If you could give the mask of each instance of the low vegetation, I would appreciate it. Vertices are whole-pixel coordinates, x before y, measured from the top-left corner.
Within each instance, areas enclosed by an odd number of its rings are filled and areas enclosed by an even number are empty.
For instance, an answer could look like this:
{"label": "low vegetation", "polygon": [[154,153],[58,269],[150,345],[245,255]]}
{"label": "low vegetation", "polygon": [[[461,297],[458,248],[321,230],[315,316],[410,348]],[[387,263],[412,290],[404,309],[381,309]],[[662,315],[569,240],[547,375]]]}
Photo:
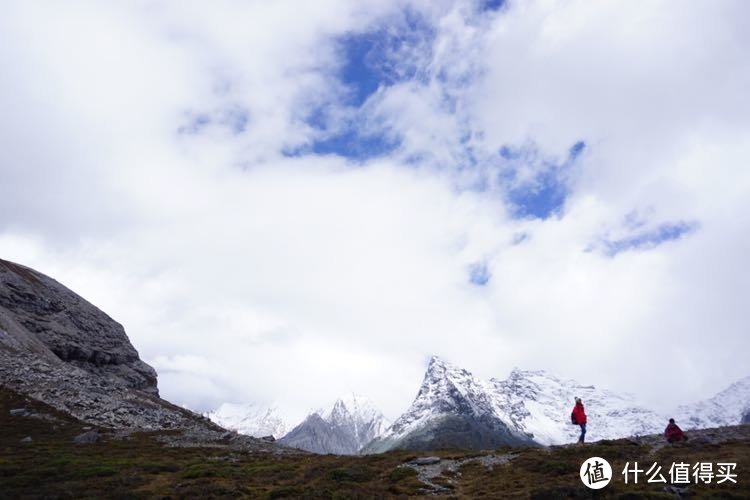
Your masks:
{"label": "low vegetation", "polygon": [[[159,441],[160,433],[137,433],[121,437],[101,429],[102,439],[95,444],[79,445],[73,443],[74,437],[84,431],[85,425],[42,404],[30,401],[8,390],[0,389],[0,498],[92,498],[96,497],[159,498],[391,498],[436,495],[449,498],[641,498],[675,498],[675,492],[695,498],[750,498],[748,469],[750,465],[750,427],[734,429],[736,436],[721,443],[692,440],[684,444],[655,447],[656,442],[638,442],[630,440],[605,441],[583,447],[557,447],[549,449],[495,450],[480,453],[447,450],[433,453],[441,459],[433,479],[425,483],[421,466],[408,466],[418,454],[403,451],[363,457],[322,456],[304,453],[253,453],[224,448],[168,448]],[[738,483],[689,485],[687,490],[665,491],[665,484],[624,484],[620,473],[627,461],[650,465],[656,462],[668,468],[674,462],[735,462]],[[615,478],[603,491],[585,489],[578,476],[581,462],[592,456],[605,457],[613,466]],[[10,409],[25,408],[32,412],[31,416],[12,416]]]}

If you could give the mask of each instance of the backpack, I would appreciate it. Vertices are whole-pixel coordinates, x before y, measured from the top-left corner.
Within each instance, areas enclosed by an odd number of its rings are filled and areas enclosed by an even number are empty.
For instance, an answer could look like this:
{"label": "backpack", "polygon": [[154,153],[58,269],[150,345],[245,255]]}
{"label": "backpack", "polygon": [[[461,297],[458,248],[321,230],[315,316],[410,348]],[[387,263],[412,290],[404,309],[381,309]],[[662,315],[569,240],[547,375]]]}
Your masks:
{"label": "backpack", "polygon": [[571,412],[571,421],[572,425],[578,425],[577,418],[576,420],[575,412]]}

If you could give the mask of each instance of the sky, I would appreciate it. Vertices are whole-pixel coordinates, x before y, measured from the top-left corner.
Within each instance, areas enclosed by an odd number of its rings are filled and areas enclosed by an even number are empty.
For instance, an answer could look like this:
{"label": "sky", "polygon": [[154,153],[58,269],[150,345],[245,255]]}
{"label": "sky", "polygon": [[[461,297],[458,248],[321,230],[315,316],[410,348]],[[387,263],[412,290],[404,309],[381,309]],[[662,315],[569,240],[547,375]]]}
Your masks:
{"label": "sky", "polygon": [[347,392],[365,394],[392,419],[406,409],[416,394],[430,355],[438,355],[485,378],[505,378],[512,368],[542,369],[560,377],[629,393],[658,411],[708,397],[749,373],[750,275],[750,58],[749,3],[742,1],[699,2],[407,0],[349,1],[71,2],[3,1],[0,30],[0,257],[27,265],[57,279],[121,322],[142,358],[157,369],[162,397],[202,412],[227,402],[275,405],[291,421]]}

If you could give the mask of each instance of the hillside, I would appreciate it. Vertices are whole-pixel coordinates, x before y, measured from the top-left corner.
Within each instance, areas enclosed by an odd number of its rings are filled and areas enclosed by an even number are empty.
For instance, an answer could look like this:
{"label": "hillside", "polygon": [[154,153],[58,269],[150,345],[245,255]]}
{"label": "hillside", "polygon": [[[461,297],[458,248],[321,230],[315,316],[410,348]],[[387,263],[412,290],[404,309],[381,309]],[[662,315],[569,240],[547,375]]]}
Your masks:
{"label": "hillside", "polygon": [[[53,279],[31,268],[0,259],[0,385],[15,392],[44,403],[92,426],[124,430],[180,430],[174,440],[186,445],[206,445],[221,439],[227,431],[199,415],[159,398],[156,371],[142,360],[121,325],[95,306]],[[249,449],[270,449],[273,445],[248,437],[234,436],[235,443]]]}
{"label": "hillside", "polygon": [[[665,492],[665,484],[624,484],[619,473],[627,462],[670,464],[674,462],[736,462],[740,483],[691,485],[681,493],[697,498],[749,498],[750,488],[744,474],[750,465],[750,427],[745,426],[693,432],[688,443],[665,447],[660,435],[631,440],[602,441],[582,448],[572,446],[528,449],[504,449],[476,452],[445,450],[429,453],[441,460],[435,465],[415,465],[415,459],[426,456],[403,450],[368,456],[323,456],[300,452],[250,452],[234,448],[229,438],[210,447],[171,447],[169,441],[174,431],[156,431],[132,433],[101,428],[101,441],[83,446],[72,442],[88,425],[42,403],[26,398],[6,388],[0,388],[0,498],[43,497],[69,498],[126,496],[130,498],[176,497],[329,498],[389,498],[433,495],[438,498],[640,498],[676,498]],[[609,460],[616,474],[612,483],[598,493],[584,487],[578,477],[580,464],[593,455]],[[26,409],[25,416],[11,415],[11,410]]]}

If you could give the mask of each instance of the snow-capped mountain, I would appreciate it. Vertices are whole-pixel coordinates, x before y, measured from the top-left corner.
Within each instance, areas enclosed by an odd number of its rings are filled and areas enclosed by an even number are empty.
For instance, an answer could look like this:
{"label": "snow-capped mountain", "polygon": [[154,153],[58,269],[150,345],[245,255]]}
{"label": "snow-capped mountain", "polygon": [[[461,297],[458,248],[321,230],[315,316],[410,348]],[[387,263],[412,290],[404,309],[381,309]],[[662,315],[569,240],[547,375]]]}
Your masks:
{"label": "snow-capped mountain", "polygon": [[541,371],[528,371],[514,370],[506,380],[492,379],[484,382],[470,373],[433,356],[430,362],[418,394],[411,406],[382,436],[366,447],[365,451],[375,453],[397,448],[414,449],[428,449],[441,447],[486,448],[505,445],[516,446],[548,445],[575,442],[580,429],[569,422],[575,396],[581,397],[586,407],[589,420],[587,439],[595,440],[661,432],[667,419],[636,403],[632,397],[558,378]]}
{"label": "snow-capped mountain", "polygon": [[426,450],[440,448],[493,448],[503,446],[530,446],[572,443],[578,439],[579,427],[569,423],[575,397],[582,397],[588,418],[587,441],[662,433],[670,416],[674,416],[684,429],[693,429],[750,423],[750,376],[740,380],[712,398],[692,405],[681,405],[672,415],[661,415],[638,403],[632,396],[556,377],[546,372],[514,369],[506,379],[483,380],[437,357],[432,357],[418,393],[409,409],[390,425],[381,413],[365,397],[354,395],[336,400],[328,409],[312,412],[301,423],[285,434],[288,427],[274,408],[226,403],[209,414],[209,418],[223,427],[256,437],[273,435],[284,445],[318,453],[343,454],[377,453],[393,449]]}
{"label": "snow-capped mountain", "polygon": [[378,409],[365,397],[353,394],[348,397],[338,399],[328,410],[313,412],[301,423],[280,439],[280,444],[318,453],[350,455],[359,453],[363,446],[382,434],[389,423]]}
{"label": "snow-capped mountain", "polygon": [[570,414],[574,405],[574,397],[580,397],[586,409],[588,420],[586,439],[591,441],[649,434],[661,432],[666,425],[667,418],[652,411],[637,403],[631,395],[619,394],[590,385],[582,385],[573,380],[562,380],[543,371],[524,371],[515,368],[506,380],[491,379],[496,411],[505,414],[515,427],[532,435],[537,444],[549,445],[576,442],[580,428],[570,423]]}
{"label": "snow-capped mountain", "polygon": [[277,439],[283,436],[286,432],[287,426],[285,422],[279,415],[276,407],[263,407],[252,404],[244,404],[224,403],[215,410],[207,414],[208,418],[226,429],[233,430],[241,434],[258,437],[272,436]]}
{"label": "snow-capped mountain", "polygon": [[452,365],[435,356],[430,361],[418,394],[411,406],[382,436],[371,443],[364,449],[368,453],[376,453],[394,449],[411,449],[424,450],[445,447],[470,448],[486,448],[508,445],[514,446],[533,445],[532,438],[516,427],[499,408],[500,401],[495,395],[491,384],[475,378],[470,372]]}
{"label": "snow-capped mountain", "polygon": [[675,417],[682,428],[689,429],[735,425],[743,423],[750,423],[750,377],[746,377],[734,383],[711,398],[694,404],[681,406],[677,409]]}

